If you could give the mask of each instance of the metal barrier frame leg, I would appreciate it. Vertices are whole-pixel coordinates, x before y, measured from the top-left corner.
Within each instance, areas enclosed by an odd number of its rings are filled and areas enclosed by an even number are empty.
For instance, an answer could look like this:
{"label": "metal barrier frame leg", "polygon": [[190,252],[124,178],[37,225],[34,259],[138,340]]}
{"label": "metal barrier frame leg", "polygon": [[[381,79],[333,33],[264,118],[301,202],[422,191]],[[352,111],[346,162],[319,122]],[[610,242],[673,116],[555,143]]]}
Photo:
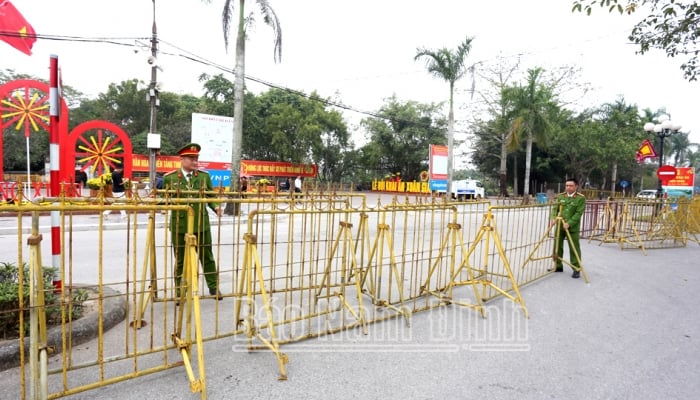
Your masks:
{"label": "metal barrier frame leg", "polygon": [[[453,286],[471,285],[476,289],[475,285],[480,284],[483,288],[490,287],[502,294],[503,296],[520,305],[526,318],[529,318],[529,314],[523,298],[521,294],[516,280],[513,275],[494,222],[492,213],[489,210],[485,215],[482,225],[469,249],[463,256],[464,258],[459,267],[452,276],[446,290],[451,290]],[[497,250],[515,295],[512,295],[496,285],[490,280],[472,276],[472,268],[468,260],[482,240],[486,241],[486,247],[489,248],[489,241],[493,239],[493,243]],[[476,295],[477,305],[455,302],[455,304],[477,309],[485,318],[485,312],[481,296]],[[457,278],[461,271],[466,268],[469,276],[467,281],[457,281]],[[488,251],[483,253],[485,260],[484,269],[488,271],[487,265],[488,255]],[[458,235],[460,239],[460,246],[464,249],[464,244],[462,236]],[[458,230],[455,226],[454,231]]]}
{"label": "metal barrier frame leg", "polygon": [[[188,378],[190,382],[190,388],[193,393],[200,392],[202,400],[206,400],[206,384],[204,364],[204,353],[202,337],[200,299],[198,291],[198,261],[196,249],[197,237],[189,232],[185,237],[185,249],[183,270],[181,282],[181,302],[177,315],[176,332],[172,334],[172,340],[182,355]],[[192,317],[194,313],[195,343],[196,341],[199,380],[194,374],[191,362],[192,358],[191,352],[192,338]],[[182,327],[185,322],[185,339],[182,338]]]}
{"label": "metal barrier frame leg", "polygon": [[[265,287],[265,281],[262,273],[261,262],[256,246],[257,240],[256,235],[250,234],[246,234],[244,238],[246,242],[246,246],[244,258],[243,274],[245,278],[248,308],[247,325],[248,346],[249,350],[254,350],[257,348],[252,345],[252,338],[255,337],[262,342],[264,346],[268,348],[275,354],[280,372],[279,380],[287,380],[286,366],[285,365],[289,360],[287,355],[281,352],[275,330],[274,317],[272,311],[271,302]],[[260,288],[260,295],[262,299],[267,319],[267,324],[270,334],[269,339],[263,337],[254,320],[254,295],[253,282],[256,278]],[[236,305],[236,319],[238,322],[240,313],[240,300]],[[255,276],[254,278],[251,269],[255,270]]]}
{"label": "metal barrier frame leg", "polygon": [[[27,243],[30,248],[29,273],[30,293],[30,366],[31,386],[30,395],[32,399],[48,399],[48,358],[46,313],[44,293],[41,248],[42,236],[39,232],[39,213],[34,211],[32,219],[32,235],[27,239]],[[22,264],[18,268],[23,269]]]}

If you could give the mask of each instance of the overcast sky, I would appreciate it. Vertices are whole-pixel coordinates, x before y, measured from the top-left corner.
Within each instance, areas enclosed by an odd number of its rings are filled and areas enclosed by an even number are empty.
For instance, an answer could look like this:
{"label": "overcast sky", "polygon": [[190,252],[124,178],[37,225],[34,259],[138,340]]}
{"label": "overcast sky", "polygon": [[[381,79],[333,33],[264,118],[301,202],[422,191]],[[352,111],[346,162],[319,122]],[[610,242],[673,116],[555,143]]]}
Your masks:
{"label": "overcast sky", "polygon": [[[658,50],[643,56],[635,55],[636,46],[628,43],[627,35],[641,15],[621,16],[600,9],[591,17],[572,13],[570,0],[501,0],[479,1],[453,0],[366,0],[344,1],[312,0],[269,0],[281,21],[283,37],[282,63],[274,64],[271,30],[259,20],[247,45],[246,74],[273,84],[309,93],[315,90],[323,97],[332,97],[357,110],[375,111],[394,93],[401,101],[414,100],[426,103],[447,101],[449,92],[447,84],[428,75],[423,62],[413,60],[418,47],[454,49],[467,36],[475,37],[467,63],[490,62],[502,55],[513,62],[519,60],[523,71],[538,65],[550,70],[563,65],[580,66],[579,83],[591,85],[593,91],[575,101],[572,107],[581,108],[614,101],[620,96],[643,109],[665,107],[673,119],[691,131],[691,141],[700,142],[700,122],[698,114],[698,84],[685,81],[679,68],[682,59],[670,59]],[[0,42],[1,67],[48,78],[49,54],[58,54],[64,82],[91,96],[106,91],[109,84],[132,78],[150,81],[150,67],[146,61],[153,17],[151,0],[12,0],[14,4],[39,34],[111,39],[124,45],[89,42],[37,40],[31,58]],[[230,39],[230,51],[226,53],[221,26],[222,0],[212,0],[210,4],[199,0],[156,0],[156,20],[161,46],[159,80],[167,91],[201,95],[198,75],[223,73],[232,81],[234,76],[215,67],[193,61],[182,56],[196,57],[231,69],[234,64],[235,30]],[[468,121],[465,109],[473,101],[468,92],[472,79],[466,78],[458,84],[456,100],[459,121]],[[266,86],[247,81],[248,89],[258,92],[266,90]],[[363,114],[344,112],[350,121],[359,121]],[[476,91],[487,89],[483,82],[476,81]],[[256,10],[249,1],[247,10]]]}

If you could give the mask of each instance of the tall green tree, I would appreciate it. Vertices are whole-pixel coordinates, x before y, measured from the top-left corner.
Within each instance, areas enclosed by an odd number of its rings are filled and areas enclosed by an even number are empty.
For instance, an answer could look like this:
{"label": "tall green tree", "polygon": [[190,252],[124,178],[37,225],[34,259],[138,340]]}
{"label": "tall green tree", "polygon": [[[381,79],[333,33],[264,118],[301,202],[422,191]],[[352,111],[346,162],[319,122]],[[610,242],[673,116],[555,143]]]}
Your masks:
{"label": "tall green tree", "polygon": [[149,126],[150,114],[149,109],[144,101],[146,97],[146,86],[140,81],[136,79],[130,79],[117,84],[111,83],[106,92],[98,95],[97,101],[100,112],[99,118],[107,120],[119,126],[130,135],[138,134],[143,131],[147,131]]}
{"label": "tall green tree", "polygon": [[678,132],[677,134],[670,136],[667,155],[673,159],[673,166],[689,166],[689,156],[694,150],[697,151],[699,144],[690,142],[688,133]]}
{"label": "tall green tree", "polygon": [[[499,59],[498,64],[493,67],[484,65],[478,75],[489,84],[488,90],[478,92],[478,94],[486,108],[487,113],[493,118],[484,125],[478,123],[474,125],[482,125],[480,129],[475,130],[475,135],[488,135],[493,140],[500,144],[500,151],[497,156],[500,162],[498,171],[499,181],[499,192],[502,197],[508,197],[507,174],[507,159],[508,153],[517,147],[517,143],[513,141],[513,137],[510,133],[510,122],[507,114],[511,108],[510,99],[502,95],[504,89],[510,85],[514,74],[518,68],[518,63],[505,65],[504,59]],[[482,137],[481,139],[490,139]]]}
{"label": "tall green tree", "polygon": [[[296,163],[316,163],[319,167],[320,180],[340,180],[355,163],[349,163],[346,153],[352,150],[348,129],[340,113],[327,107],[329,100],[320,98],[316,93],[306,96],[286,90],[273,88],[257,96],[251,93],[246,93],[244,113],[244,130],[247,134],[243,137],[242,155],[248,158],[260,160],[286,161]],[[226,116],[230,111],[234,101],[234,84],[221,75],[211,76],[203,74],[200,78],[205,91],[202,101],[207,112]]]}
{"label": "tall green tree", "polygon": [[207,113],[214,115],[233,116],[234,94],[234,83],[227,79],[221,74],[213,76],[206,74],[201,74],[199,80],[202,84],[204,92],[202,97],[202,101]]}
{"label": "tall green tree", "polygon": [[[688,151],[688,166],[694,168],[695,168],[696,172],[700,169],[700,145],[696,145],[694,150],[692,150]],[[696,179],[695,186],[700,187],[700,180],[699,182],[696,177]]]}
{"label": "tall green tree", "polygon": [[29,166],[30,170],[36,172],[44,169],[46,160],[49,155],[49,133],[43,130],[36,131],[32,130],[28,140],[30,148],[29,154],[26,152],[27,140],[22,130],[15,130],[13,126],[8,126],[0,134],[3,134],[3,150],[2,154],[3,158],[3,168],[5,172],[14,171],[21,171],[26,172],[27,168],[27,156],[29,156]]}
{"label": "tall green tree", "polygon": [[[245,55],[245,43],[247,36],[247,27],[255,21],[254,13],[246,14],[245,7],[246,0],[238,0],[238,14],[234,13],[236,0],[225,0],[222,15],[223,33],[226,47],[228,47],[230,30],[233,21],[237,21],[234,91],[234,125],[232,145],[232,174],[231,181],[234,188],[238,186],[243,137],[244,99]],[[274,60],[277,62],[281,61],[282,49],[282,34],[279,19],[267,0],[254,0],[264,23],[272,28],[274,35]],[[231,211],[228,206],[227,212]],[[208,2],[211,0],[203,0]]]}
{"label": "tall green tree", "polygon": [[447,173],[448,177],[447,186],[447,193],[451,193],[452,182],[453,178],[454,158],[454,95],[455,83],[464,76],[467,70],[465,63],[466,58],[470,51],[473,38],[468,37],[454,50],[444,48],[433,50],[422,48],[418,48],[414,60],[425,59],[428,72],[434,76],[448,82],[449,86],[449,103],[448,126],[448,160]]}
{"label": "tall green tree", "polygon": [[620,97],[616,101],[609,103],[605,103],[600,109],[599,114],[606,130],[602,141],[605,159],[607,160],[611,168],[611,180],[610,185],[612,193],[616,190],[618,167],[621,163],[632,164],[635,160],[635,153],[643,134],[643,127],[637,106],[626,102],[624,98]]}
{"label": "tall green tree", "polygon": [[512,103],[513,107],[510,114],[511,120],[511,134],[514,138],[518,138],[525,134],[526,151],[523,196],[527,202],[530,186],[530,176],[532,164],[532,148],[536,139],[543,147],[547,144],[547,136],[553,129],[550,120],[552,113],[558,112],[558,107],[555,102],[553,93],[551,88],[541,83],[540,79],[543,68],[529,69],[525,85],[512,86],[504,89],[503,96],[509,99]]}
{"label": "tall green tree", "polygon": [[602,122],[595,118],[598,109],[584,111],[577,115],[571,115],[556,133],[550,136],[548,151],[550,156],[561,169],[558,177],[561,181],[564,176],[577,177],[582,187],[588,182],[594,181],[593,174],[603,166],[604,143],[605,129]]}
{"label": "tall green tree", "polygon": [[[205,112],[201,99],[195,96],[189,95],[182,95],[170,92],[164,92],[159,92],[160,100],[160,106],[157,115],[157,125],[162,132],[168,133],[162,136],[162,141],[160,150],[162,154],[174,155],[178,150],[191,141],[192,135],[192,113],[200,113]],[[148,149],[146,145],[148,131],[144,130],[132,136],[132,142],[134,151],[143,154],[148,154]]]}
{"label": "tall green tree", "polygon": [[377,113],[379,117],[364,119],[360,124],[367,130],[369,142],[362,148],[365,167],[374,173],[374,177],[399,172],[403,178],[409,180],[418,179],[421,171],[426,169],[430,144],[444,144],[446,130],[444,117],[440,116],[439,106],[434,104],[423,104],[412,101],[401,103],[392,95]]}
{"label": "tall green tree", "polygon": [[684,71],[684,77],[690,81],[697,80],[698,71],[698,56],[700,52],[697,42],[700,35],[700,6],[697,1],[659,0],[574,0],[573,5],[573,12],[584,12],[590,16],[595,6],[607,7],[610,12],[615,12],[631,14],[642,8],[648,8],[650,13],[634,26],[628,39],[639,46],[638,54],[643,54],[654,48],[664,50],[668,57],[677,57],[685,58],[680,68]]}
{"label": "tall green tree", "polygon": [[253,118],[260,118],[262,131],[256,141],[264,140],[265,144],[257,147],[268,150],[265,159],[284,160],[294,163],[317,163],[321,169],[322,179],[330,179],[333,175],[335,161],[331,160],[329,152],[336,152],[338,156],[349,149],[349,133],[340,113],[336,111],[326,109],[325,102],[316,93],[312,93],[309,98],[282,89],[272,89],[258,97],[258,107],[259,113]]}

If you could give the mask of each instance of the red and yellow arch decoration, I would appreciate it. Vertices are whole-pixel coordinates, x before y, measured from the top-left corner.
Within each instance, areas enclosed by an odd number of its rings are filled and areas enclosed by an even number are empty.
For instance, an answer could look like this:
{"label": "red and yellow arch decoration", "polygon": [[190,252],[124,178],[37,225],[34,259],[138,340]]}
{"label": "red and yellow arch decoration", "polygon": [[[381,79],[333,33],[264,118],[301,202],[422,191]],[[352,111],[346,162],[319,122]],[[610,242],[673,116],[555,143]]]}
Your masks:
{"label": "red and yellow arch decoration", "polygon": [[[90,170],[93,174],[98,175],[113,168],[116,162],[123,162],[126,176],[131,176],[132,168],[132,145],[128,134],[118,126],[110,122],[97,120],[80,124],[69,133],[69,111],[65,102],[61,97],[59,107],[59,146],[60,150],[59,171],[59,181],[73,183],[77,158],[82,170]],[[8,82],[0,86],[0,182],[4,172],[3,159],[3,134],[7,128],[23,133],[28,138],[32,133],[49,135],[49,125],[50,89],[48,84],[39,81],[22,79]]]}
{"label": "red and yellow arch decoration", "polygon": [[[6,128],[12,128],[28,137],[33,133],[49,135],[49,85],[40,81],[23,79],[8,82],[0,86],[0,181],[4,172],[3,157],[3,134]],[[59,121],[59,136],[64,137],[68,131],[68,108],[62,98],[60,104],[60,116],[64,118]]]}
{"label": "red and yellow arch decoration", "polygon": [[74,171],[76,158],[81,165],[81,170],[90,170],[96,176],[113,169],[116,163],[123,163],[125,176],[132,176],[133,158],[133,151],[131,142],[127,133],[117,125],[107,121],[95,120],[80,124],[72,130],[64,142],[66,149],[73,149],[72,152],[65,152],[66,156],[61,160],[67,171]]}

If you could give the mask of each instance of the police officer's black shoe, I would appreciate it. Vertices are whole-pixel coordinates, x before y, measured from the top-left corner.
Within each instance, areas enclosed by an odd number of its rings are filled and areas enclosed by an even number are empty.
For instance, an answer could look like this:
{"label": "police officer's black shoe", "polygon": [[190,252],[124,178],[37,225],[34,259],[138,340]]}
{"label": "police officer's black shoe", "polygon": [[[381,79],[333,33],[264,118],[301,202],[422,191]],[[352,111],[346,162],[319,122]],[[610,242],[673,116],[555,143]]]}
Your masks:
{"label": "police officer's black shoe", "polygon": [[580,272],[578,271],[574,271],[572,274],[572,278],[576,279],[580,277]]}
{"label": "police officer's black shoe", "polygon": [[215,296],[216,299],[221,300],[224,298],[220,291],[219,291],[215,289],[210,289],[209,292],[211,296]]}
{"label": "police officer's black shoe", "polygon": [[553,271],[556,272],[563,272],[563,267],[558,267],[556,268],[551,268],[546,271],[551,272]]}

